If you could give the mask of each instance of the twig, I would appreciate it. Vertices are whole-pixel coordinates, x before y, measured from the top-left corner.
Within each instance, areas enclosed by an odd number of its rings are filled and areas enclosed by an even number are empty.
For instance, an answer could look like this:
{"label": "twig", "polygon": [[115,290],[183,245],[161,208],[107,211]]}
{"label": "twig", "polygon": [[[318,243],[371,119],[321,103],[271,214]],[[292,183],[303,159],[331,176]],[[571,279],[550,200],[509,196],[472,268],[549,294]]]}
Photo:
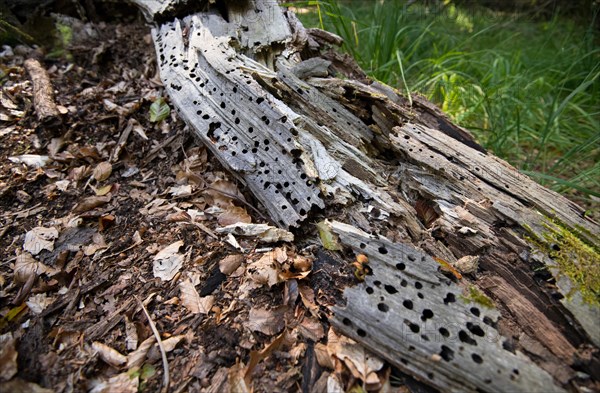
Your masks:
{"label": "twig", "polygon": [[145,306],[135,294],[134,297],[137,301],[142,309],[148,321],[152,331],[157,341],[158,346],[161,354],[163,366],[163,385],[161,391],[163,393],[168,392],[170,380],[169,375],[169,367],[167,358],[161,338],[159,333]]}
{"label": "twig", "polygon": [[25,61],[24,65],[31,78],[33,85],[33,100],[36,113],[39,120],[44,123],[60,123],[60,113],[54,99],[53,88],[51,84],[49,76],[44,68],[38,60],[30,58]]}

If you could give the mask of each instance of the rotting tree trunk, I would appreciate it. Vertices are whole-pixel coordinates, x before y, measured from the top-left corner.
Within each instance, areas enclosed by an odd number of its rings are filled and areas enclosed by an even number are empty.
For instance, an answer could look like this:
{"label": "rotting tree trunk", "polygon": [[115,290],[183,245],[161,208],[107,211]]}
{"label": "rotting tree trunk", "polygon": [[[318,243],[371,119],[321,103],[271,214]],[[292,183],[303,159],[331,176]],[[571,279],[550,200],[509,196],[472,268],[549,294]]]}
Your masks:
{"label": "rotting tree trunk", "polygon": [[[153,34],[162,81],[177,111],[198,137],[232,173],[249,188],[273,221],[282,228],[299,227],[318,217],[331,218],[327,225],[345,248],[368,255],[372,272],[361,285],[345,290],[347,305],[334,308],[332,322],[341,331],[404,371],[443,391],[566,391],[577,389],[576,370],[590,374],[593,381],[600,380],[597,292],[581,286],[575,274],[565,274],[565,266],[548,257],[542,243],[553,240],[546,234],[554,232],[560,250],[562,238],[571,235],[589,254],[568,253],[572,268],[595,262],[581,260],[585,254],[596,258],[599,228],[576,204],[537,184],[476,144],[467,131],[451,123],[434,105],[417,96],[411,103],[396,90],[368,79],[353,60],[330,49],[342,39],[325,31],[305,29],[292,13],[267,0],[208,1],[201,12],[178,19],[169,12],[180,8],[185,1],[136,1],[149,20],[156,23]],[[440,273],[440,264],[478,260],[478,270],[459,280]]]}

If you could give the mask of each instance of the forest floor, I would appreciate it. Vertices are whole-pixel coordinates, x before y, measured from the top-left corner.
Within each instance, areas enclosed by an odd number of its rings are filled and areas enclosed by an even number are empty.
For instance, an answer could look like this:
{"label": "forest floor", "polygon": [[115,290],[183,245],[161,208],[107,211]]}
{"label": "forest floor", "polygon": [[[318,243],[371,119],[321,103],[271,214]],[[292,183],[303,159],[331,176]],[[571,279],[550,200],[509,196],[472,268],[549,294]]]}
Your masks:
{"label": "forest floor", "polygon": [[[353,342],[334,333],[327,322],[330,306],[340,299],[343,288],[356,282],[350,262],[333,258],[317,244],[302,243],[303,233],[295,233],[296,243],[268,241],[266,232],[247,237],[217,231],[232,223],[269,223],[243,186],[228,175],[210,153],[197,143],[173,111],[162,121],[150,122],[151,105],[163,94],[148,26],[140,24],[119,25],[101,24],[88,26],[93,34],[69,49],[68,56],[42,61],[54,89],[56,103],[62,114],[60,124],[45,125],[36,118],[31,80],[22,63],[37,53],[25,47],[6,48],[2,54],[3,77],[0,108],[0,385],[2,391],[107,392],[160,391],[168,365],[169,391],[330,391],[336,388],[360,391],[365,387],[356,368],[365,352],[349,351]],[[392,376],[395,388],[390,387],[390,366],[371,372],[372,388],[387,386],[392,391],[408,391],[401,376]],[[152,324],[160,337],[159,346]]]}

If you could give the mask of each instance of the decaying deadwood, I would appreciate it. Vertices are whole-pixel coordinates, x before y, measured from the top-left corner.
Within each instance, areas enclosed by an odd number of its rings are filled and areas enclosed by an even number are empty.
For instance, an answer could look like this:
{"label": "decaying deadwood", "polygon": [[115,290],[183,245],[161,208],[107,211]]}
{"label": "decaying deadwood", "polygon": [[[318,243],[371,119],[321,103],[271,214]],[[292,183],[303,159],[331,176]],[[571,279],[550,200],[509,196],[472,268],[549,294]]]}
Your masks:
{"label": "decaying deadwood", "polygon": [[31,78],[33,85],[33,98],[34,106],[38,119],[44,123],[54,123],[60,121],[60,113],[54,99],[54,91],[47,72],[38,60],[34,59],[29,59],[24,62],[24,65]]}
{"label": "decaying deadwood", "polygon": [[[451,123],[435,106],[418,96],[411,103],[395,89],[367,79],[352,61],[329,48],[340,43],[339,37],[326,32],[305,29],[292,13],[267,0],[218,2],[204,11],[157,25],[152,31],[162,80],[175,108],[197,136],[233,174],[248,187],[273,221],[285,228],[304,226],[309,219],[324,217],[334,220],[328,224],[346,248],[368,255],[373,273],[364,283],[345,291],[347,305],[334,308],[333,323],[342,331],[399,368],[444,391],[562,391],[574,389],[576,370],[583,370],[598,381],[599,307],[584,301],[578,286],[542,252],[535,252],[531,236],[542,233],[557,222],[587,244],[598,244],[599,227],[576,204],[530,180],[505,162],[484,151],[465,130]],[[463,257],[479,261],[477,272],[457,281],[439,273],[440,262],[454,264]],[[163,0],[156,12],[143,0],[138,1],[150,21],[158,11],[163,21],[170,2]],[[546,285],[536,275],[534,267],[547,266],[557,286]],[[490,297],[483,306],[471,294],[480,292]],[[562,293],[560,302],[551,292]]]}

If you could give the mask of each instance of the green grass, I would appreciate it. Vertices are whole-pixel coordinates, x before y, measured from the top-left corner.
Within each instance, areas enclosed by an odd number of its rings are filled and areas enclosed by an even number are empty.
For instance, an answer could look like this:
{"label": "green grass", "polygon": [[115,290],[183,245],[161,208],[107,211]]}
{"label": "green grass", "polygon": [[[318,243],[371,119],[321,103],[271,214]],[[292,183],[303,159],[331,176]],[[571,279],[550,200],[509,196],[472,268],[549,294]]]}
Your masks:
{"label": "green grass", "polygon": [[408,7],[400,0],[339,1],[333,0],[314,0],[303,3],[310,12],[298,15],[308,27],[320,27],[338,34],[345,39],[344,47],[372,77],[403,90],[408,95],[420,92],[436,103],[459,124],[471,130],[482,144],[538,181],[589,206],[600,196],[600,38],[590,15],[589,23],[575,22],[557,16],[548,21],[533,21],[525,15],[499,13],[482,8],[462,8],[451,5],[428,8],[417,3]]}

